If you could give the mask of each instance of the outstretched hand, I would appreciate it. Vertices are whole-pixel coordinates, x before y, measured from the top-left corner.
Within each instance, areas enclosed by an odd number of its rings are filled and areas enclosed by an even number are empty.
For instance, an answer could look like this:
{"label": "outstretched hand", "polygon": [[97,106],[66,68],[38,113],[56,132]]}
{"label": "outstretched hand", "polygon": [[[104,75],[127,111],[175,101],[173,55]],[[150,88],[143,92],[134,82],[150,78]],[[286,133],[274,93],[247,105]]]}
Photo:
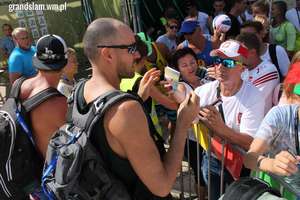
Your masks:
{"label": "outstretched hand", "polygon": [[138,95],[145,101],[149,98],[150,94],[150,91],[153,86],[154,88],[154,84],[159,80],[160,76],[160,70],[158,70],[154,68],[152,68],[144,74],[143,78],[141,79],[138,91]]}

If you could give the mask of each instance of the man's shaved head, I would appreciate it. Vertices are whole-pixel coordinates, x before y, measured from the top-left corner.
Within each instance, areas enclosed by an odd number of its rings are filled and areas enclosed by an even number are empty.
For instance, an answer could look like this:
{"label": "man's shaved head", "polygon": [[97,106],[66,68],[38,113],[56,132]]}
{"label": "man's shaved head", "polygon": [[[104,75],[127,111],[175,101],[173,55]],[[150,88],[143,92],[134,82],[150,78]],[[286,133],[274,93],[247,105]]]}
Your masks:
{"label": "man's shaved head", "polygon": [[84,51],[85,55],[87,56],[89,60],[93,61],[97,57],[98,51],[97,45],[110,45],[114,43],[120,35],[120,33],[119,29],[122,27],[126,27],[130,28],[127,25],[120,21],[112,18],[101,18],[94,20],[88,27],[84,35],[83,41]]}

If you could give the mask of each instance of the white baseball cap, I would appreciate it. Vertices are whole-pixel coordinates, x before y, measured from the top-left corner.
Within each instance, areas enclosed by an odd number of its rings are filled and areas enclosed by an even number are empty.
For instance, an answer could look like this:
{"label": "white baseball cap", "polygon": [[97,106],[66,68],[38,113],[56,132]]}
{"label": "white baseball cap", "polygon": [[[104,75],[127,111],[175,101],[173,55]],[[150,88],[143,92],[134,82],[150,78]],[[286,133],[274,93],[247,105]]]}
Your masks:
{"label": "white baseball cap", "polygon": [[240,56],[242,56],[246,58],[248,57],[248,48],[246,47],[242,44],[237,41],[233,40],[228,40],[224,42],[223,42],[219,48],[211,51],[210,54],[211,56],[215,56],[224,55],[227,57],[232,58]]}

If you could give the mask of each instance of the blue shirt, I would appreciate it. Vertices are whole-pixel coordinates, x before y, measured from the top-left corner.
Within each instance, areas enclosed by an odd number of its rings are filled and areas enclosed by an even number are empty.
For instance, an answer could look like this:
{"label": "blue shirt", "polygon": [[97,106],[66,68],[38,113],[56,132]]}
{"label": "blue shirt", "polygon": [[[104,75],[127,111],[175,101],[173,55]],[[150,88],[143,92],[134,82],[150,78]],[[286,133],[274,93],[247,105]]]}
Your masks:
{"label": "blue shirt", "polygon": [[15,45],[12,38],[7,36],[4,36],[0,41],[0,48],[4,50],[9,56],[15,47]]}
{"label": "blue shirt", "polygon": [[32,46],[31,47],[29,50],[24,50],[18,47],[15,47],[10,56],[8,62],[8,67],[9,73],[19,73],[23,76],[28,77],[35,75],[37,72],[36,68],[32,66],[32,58],[34,55],[36,51],[36,48]]}
{"label": "blue shirt", "polygon": [[[210,55],[210,53],[213,49],[212,48],[212,43],[209,39],[205,38],[205,46],[203,50],[204,51],[198,52],[196,55],[199,63],[200,60],[200,64],[201,66],[206,65],[203,67],[209,66],[213,64],[213,59]],[[186,39],[183,43],[184,48],[185,47],[188,47],[189,44],[187,40]]]}

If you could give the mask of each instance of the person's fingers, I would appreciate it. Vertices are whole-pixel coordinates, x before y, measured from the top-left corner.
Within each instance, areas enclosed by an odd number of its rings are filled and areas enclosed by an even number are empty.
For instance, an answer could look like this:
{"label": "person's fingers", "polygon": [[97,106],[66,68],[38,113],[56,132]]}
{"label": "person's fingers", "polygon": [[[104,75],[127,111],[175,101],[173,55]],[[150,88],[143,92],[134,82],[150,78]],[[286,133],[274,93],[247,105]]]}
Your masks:
{"label": "person's fingers", "polygon": [[287,151],[284,151],[280,152],[277,156],[276,154],[275,158],[281,161],[289,164],[290,163],[297,164],[297,162],[298,162],[296,158]]}
{"label": "person's fingers", "polygon": [[292,174],[296,172],[296,169],[295,169],[291,167],[287,164],[282,162],[275,162],[276,171],[286,176],[290,176]]}

